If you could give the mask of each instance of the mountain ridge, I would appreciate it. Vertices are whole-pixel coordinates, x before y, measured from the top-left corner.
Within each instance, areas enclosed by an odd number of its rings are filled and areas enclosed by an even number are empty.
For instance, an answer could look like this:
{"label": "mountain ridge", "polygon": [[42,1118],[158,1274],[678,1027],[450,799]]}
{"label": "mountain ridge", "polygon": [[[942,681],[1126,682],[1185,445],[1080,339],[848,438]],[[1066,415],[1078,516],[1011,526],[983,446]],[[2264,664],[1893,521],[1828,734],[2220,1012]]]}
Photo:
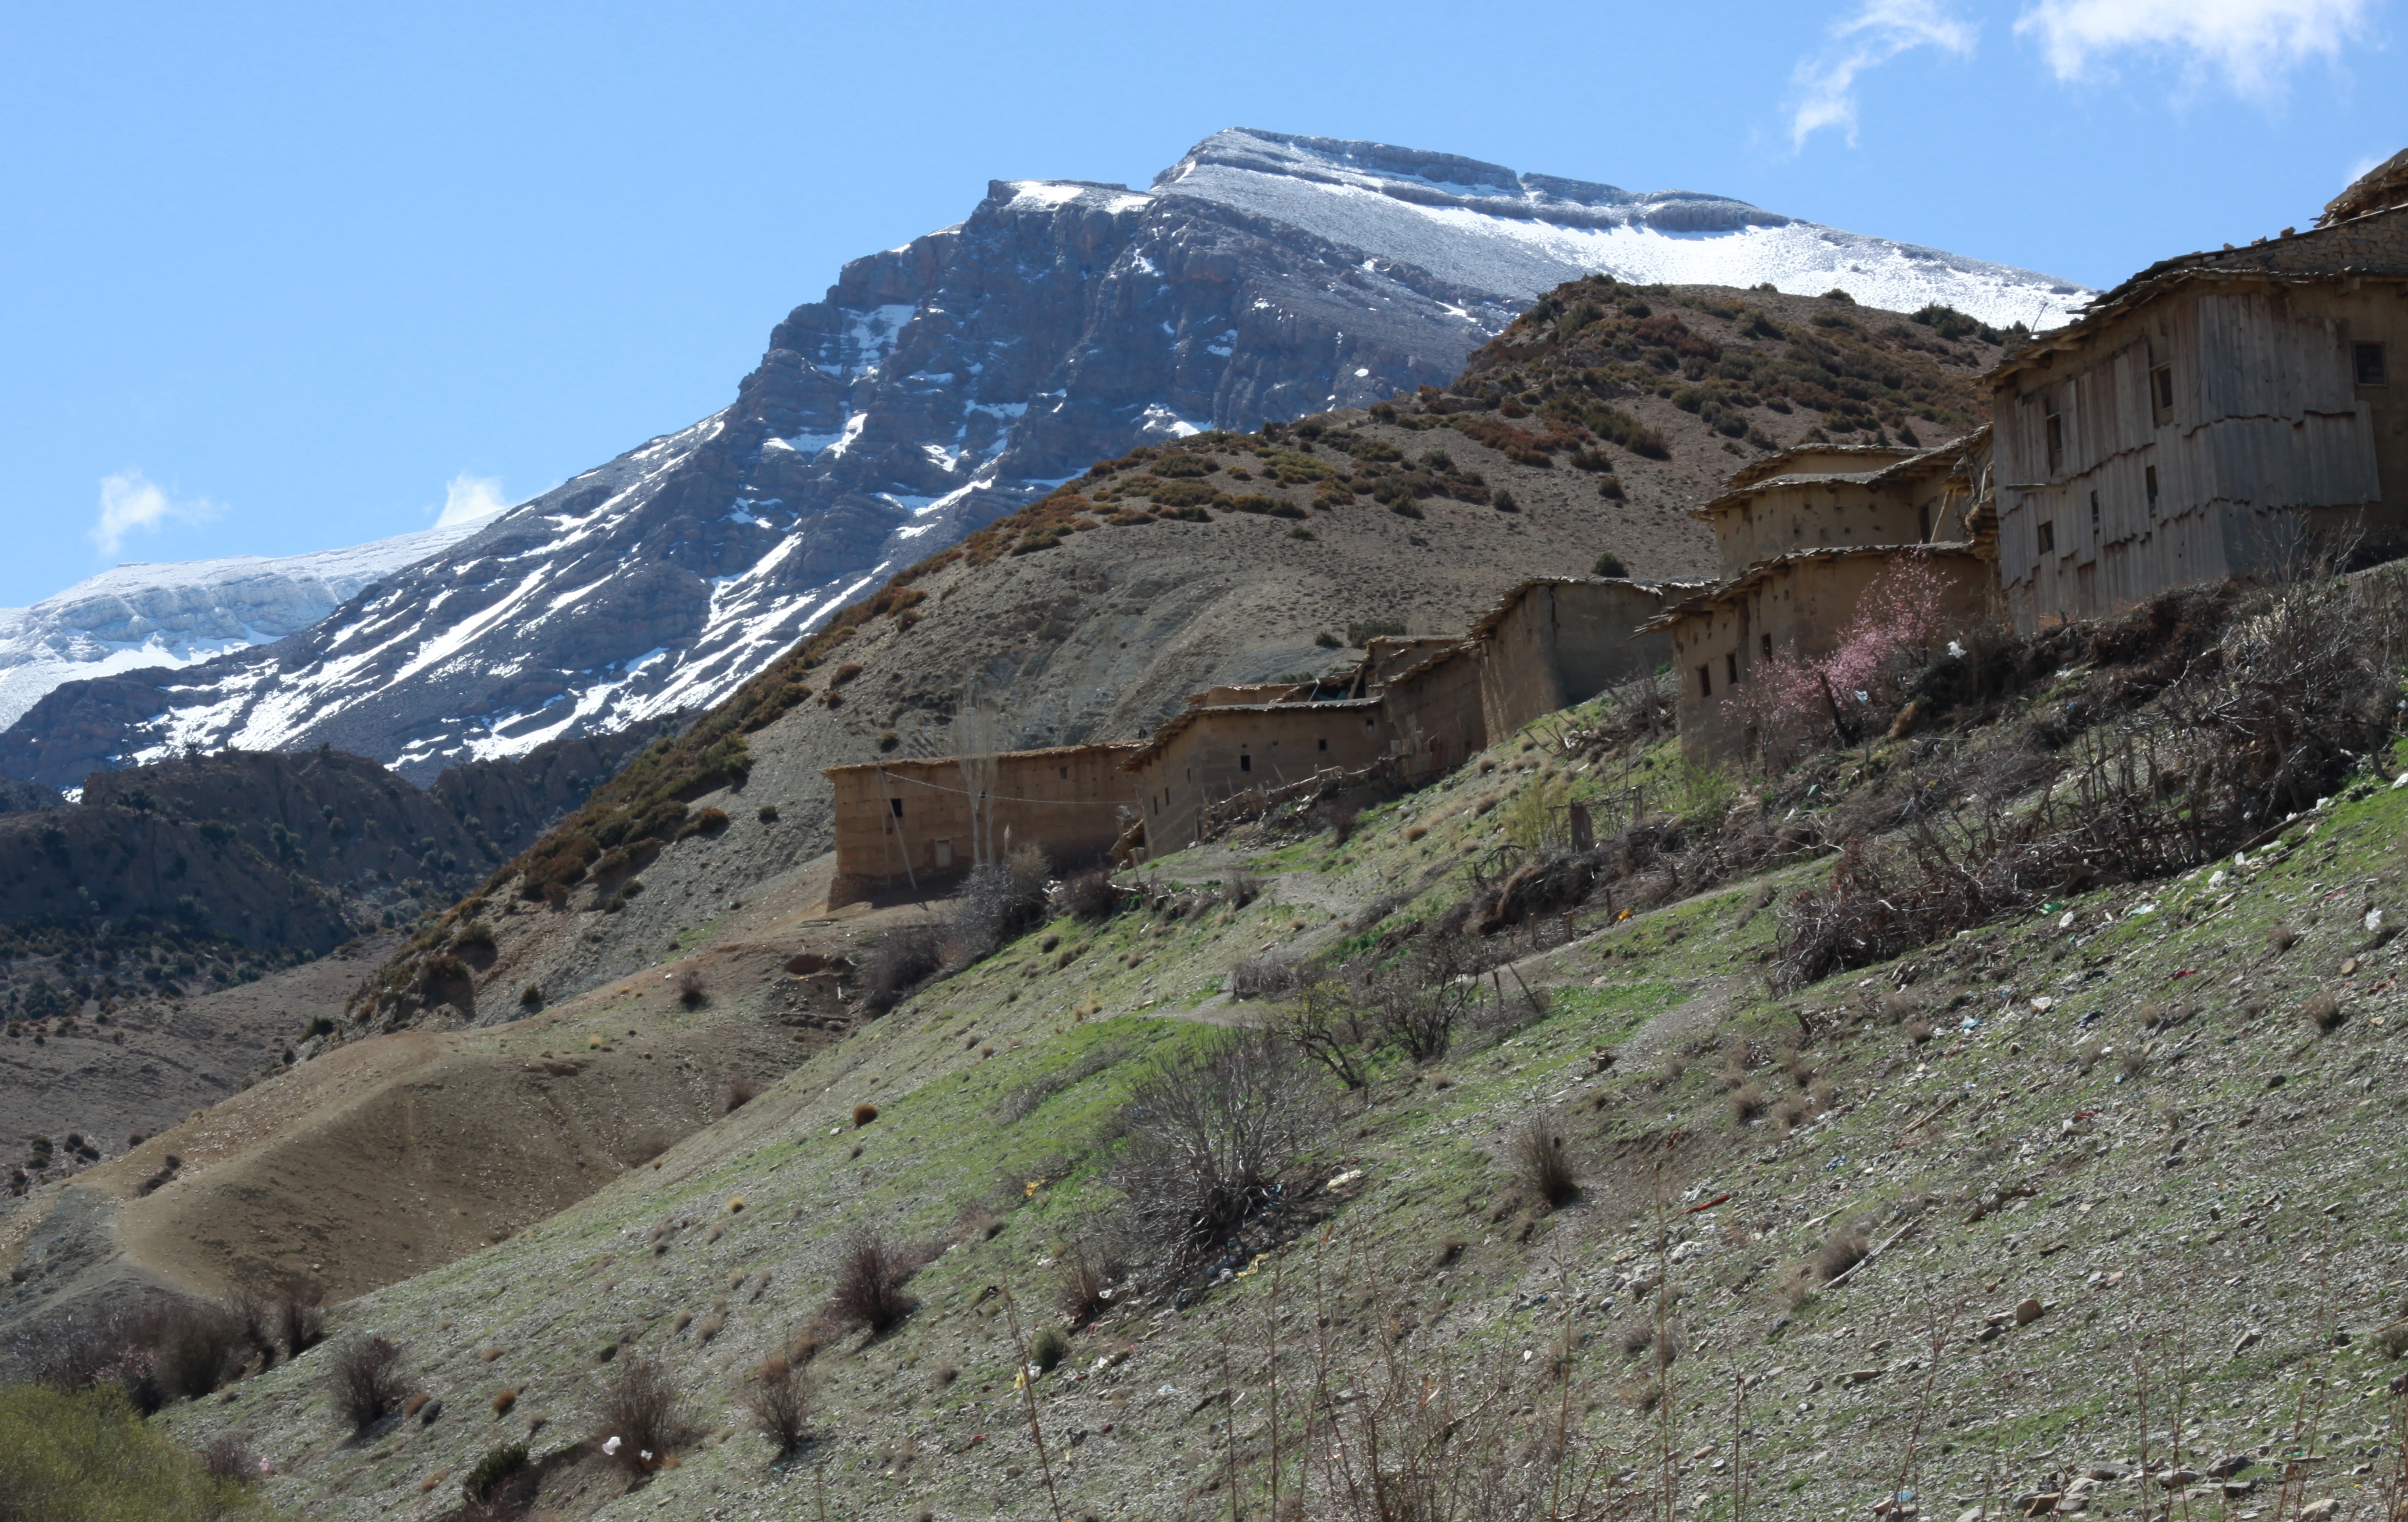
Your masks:
{"label": "mountain ridge", "polygon": [[[584,473],[370,588],[275,648],[234,653],[180,671],[118,674],[49,693],[0,738],[0,773],[71,787],[88,771],[197,747],[278,750],[326,741],[423,778],[451,763],[518,754],[546,740],[710,706],[882,576],[1036,499],[1098,459],[1210,429],[1240,429],[1454,381],[1465,359],[1564,276],[1626,259],[1652,280],[1683,260],[1713,267],[1716,283],[1819,285],[1838,276],[1917,306],[1948,294],[1979,308],[2002,287],[2074,294],[2064,282],[1863,238],[1693,193],[1641,194],[1408,150],[1231,130],[1199,143],[1151,190],[1047,180],[997,180],[965,222],[846,265],[824,299],[790,311],[729,407]],[[1373,174],[1367,165],[1469,175],[1478,186]],[[1641,217],[1728,224],[1721,235],[1639,225]]]}

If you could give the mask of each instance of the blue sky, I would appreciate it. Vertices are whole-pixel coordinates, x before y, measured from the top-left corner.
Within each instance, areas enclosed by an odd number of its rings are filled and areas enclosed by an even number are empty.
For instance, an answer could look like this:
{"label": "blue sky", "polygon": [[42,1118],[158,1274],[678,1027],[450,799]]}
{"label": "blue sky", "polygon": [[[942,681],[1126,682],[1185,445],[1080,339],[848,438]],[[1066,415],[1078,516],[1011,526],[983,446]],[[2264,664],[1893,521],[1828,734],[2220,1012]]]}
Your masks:
{"label": "blue sky", "polygon": [[1630,187],[1711,190],[1805,218],[2106,285],[2157,257],[2305,224],[2355,171],[2408,145],[2401,0],[1796,0],[1784,3],[957,6],[953,5],[16,6],[7,12],[0,74],[0,607],[33,601],[117,561],[325,548],[430,525],[448,501],[517,500],[725,404],[781,315],[822,293],[842,262],[961,219],[994,178],[1056,177],[1143,183],[1196,140],[1226,124],[1384,140]]}

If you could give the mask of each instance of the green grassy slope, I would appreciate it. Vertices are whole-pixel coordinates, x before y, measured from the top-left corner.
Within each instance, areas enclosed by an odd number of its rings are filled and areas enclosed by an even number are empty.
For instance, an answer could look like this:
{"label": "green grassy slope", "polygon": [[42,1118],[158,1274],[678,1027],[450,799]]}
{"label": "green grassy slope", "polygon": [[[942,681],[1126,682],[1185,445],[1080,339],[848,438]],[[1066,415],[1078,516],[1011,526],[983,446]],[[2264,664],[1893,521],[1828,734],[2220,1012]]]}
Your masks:
{"label": "green grassy slope", "polygon": [[[1241,1513],[1260,1509],[1270,1440],[1274,1337],[1289,1465],[1322,1332],[1333,1413],[1362,1409],[1384,1348],[1423,1377],[1507,1391],[1489,1416],[1521,1443],[1569,1419],[1610,1489],[1636,1507],[1726,1517],[1743,1476],[1758,1515],[1822,1515],[1867,1506],[1904,1480],[1927,1516],[2075,1480],[2098,1514],[2163,1496],[2094,1466],[2239,1458],[2234,1505],[2273,1514],[2280,1455],[2305,1451],[2303,1499],[2371,1497],[2394,1457],[2386,1328],[2402,1310],[2399,953],[2367,929],[2370,909],[2398,922],[2408,794],[2372,778],[2258,853],[2172,882],[2105,888],[1782,997],[1767,988],[1779,888],[1814,880],[1814,862],[1611,922],[1593,906],[1515,965],[1549,1012],[1420,1069],[1391,1058],[1293,1176],[1290,1209],[1214,1286],[1105,1313],[1034,1386],[1047,1463],[1040,1466],[1017,1394],[1009,1297],[1025,1327],[1054,1322],[1066,1250],[1113,1201],[1106,1172],[1125,1097],[1166,1056],[1258,1010],[1220,995],[1229,967],[1268,950],[1376,952],[1385,932],[1444,910],[1528,804],[1624,787],[1549,742],[1579,711],[1543,721],[1448,781],[1364,814],[1351,838],[1203,847],[1148,869],[1164,899],[1197,908],[1045,926],[815,1058],[760,1098],[581,1205],[487,1252],[351,1303],[337,1322],[398,1336],[442,1415],[346,1442],[313,1385],[322,1352],[167,1418],[182,1437],[238,1427],[276,1461],[275,1502],[326,1518],[441,1515],[480,1454],[528,1433],[538,1452],[591,1437],[605,1352],[658,1351],[693,1390],[706,1434],[633,1494],[581,1493],[600,1516],[878,1516],[1045,1515],[1048,1468],[1064,1515],[1168,1518],[1227,1514],[1233,1438]],[[923,1307],[886,1339],[838,1338],[817,1352],[814,1443],[780,1467],[738,1410],[751,1371],[818,1312],[844,1234],[865,1223],[942,1250],[912,1285]],[[1515,1129],[1550,1106],[1584,1188],[1554,1212],[1517,1183],[1505,1156]],[[1665,1315],[1679,1328],[1669,1406],[1632,1347]],[[1835,1285],[1810,1268],[1852,1224],[1877,1255]],[[1880,755],[1833,764],[1826,807],[1879,768]],[[2327,1032],[2300,1017],[2315,995],[2336,995],[2343,1019]],[[1245,872],[1265,889],[1240,907],[1225,889]],[[1644,762],[1679,797],[1669,750]]]}

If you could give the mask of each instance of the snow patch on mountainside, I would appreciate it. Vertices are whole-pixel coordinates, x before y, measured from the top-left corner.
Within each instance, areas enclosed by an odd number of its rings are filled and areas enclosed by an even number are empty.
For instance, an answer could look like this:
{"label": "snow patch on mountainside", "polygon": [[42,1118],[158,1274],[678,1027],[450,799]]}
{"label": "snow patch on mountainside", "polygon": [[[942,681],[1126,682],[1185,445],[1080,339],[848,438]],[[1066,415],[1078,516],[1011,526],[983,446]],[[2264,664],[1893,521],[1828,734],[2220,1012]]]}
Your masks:
{"label": "snow patch on mountainside", "polygon": [[237,556],[181,563],[125,562],[27,608],[0,610],[0,729],[12,724],[45,695],[64,682],[148,668],[182,668],[235,649],[268,643],[311,626],[375,581],[453,546],[494,521],[495,513],[465,522],[338,549],[282,557]]}
{"label": "snow patch on mountainside", "polygon": [[1639,283],[1754,285],[1767,282],[1790,294],[1819,294],[1837,286],[1865,304],[1910,312],[1930,303],[1948,305],[1995,325],[2058,326],[2096,293],[2045,275],[1804,222],[1727,197],[1683,191],[1638,193],[1416,151],[1236,129],[1210,137],[1155,181],[1157,194],[1198,196],[1283,222],[1326,238],[1406,261],[1442,278],[1526,303],[1566,280],[1598,272]]}

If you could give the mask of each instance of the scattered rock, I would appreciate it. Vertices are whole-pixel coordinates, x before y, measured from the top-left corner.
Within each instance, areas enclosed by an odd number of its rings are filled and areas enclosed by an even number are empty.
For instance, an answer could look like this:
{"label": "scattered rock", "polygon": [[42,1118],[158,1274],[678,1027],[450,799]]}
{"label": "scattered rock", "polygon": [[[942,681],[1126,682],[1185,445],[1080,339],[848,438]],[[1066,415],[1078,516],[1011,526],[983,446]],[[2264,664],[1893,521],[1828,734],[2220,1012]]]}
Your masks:
{"label": "scattered rock", "polygon": [[2017,1326],[2027,1325],[2041,1318],[2044,1314],[2045,1308],[2037,1298],[2026,1298],[2017,1304],[2014,1310],[2014,1321]]}

